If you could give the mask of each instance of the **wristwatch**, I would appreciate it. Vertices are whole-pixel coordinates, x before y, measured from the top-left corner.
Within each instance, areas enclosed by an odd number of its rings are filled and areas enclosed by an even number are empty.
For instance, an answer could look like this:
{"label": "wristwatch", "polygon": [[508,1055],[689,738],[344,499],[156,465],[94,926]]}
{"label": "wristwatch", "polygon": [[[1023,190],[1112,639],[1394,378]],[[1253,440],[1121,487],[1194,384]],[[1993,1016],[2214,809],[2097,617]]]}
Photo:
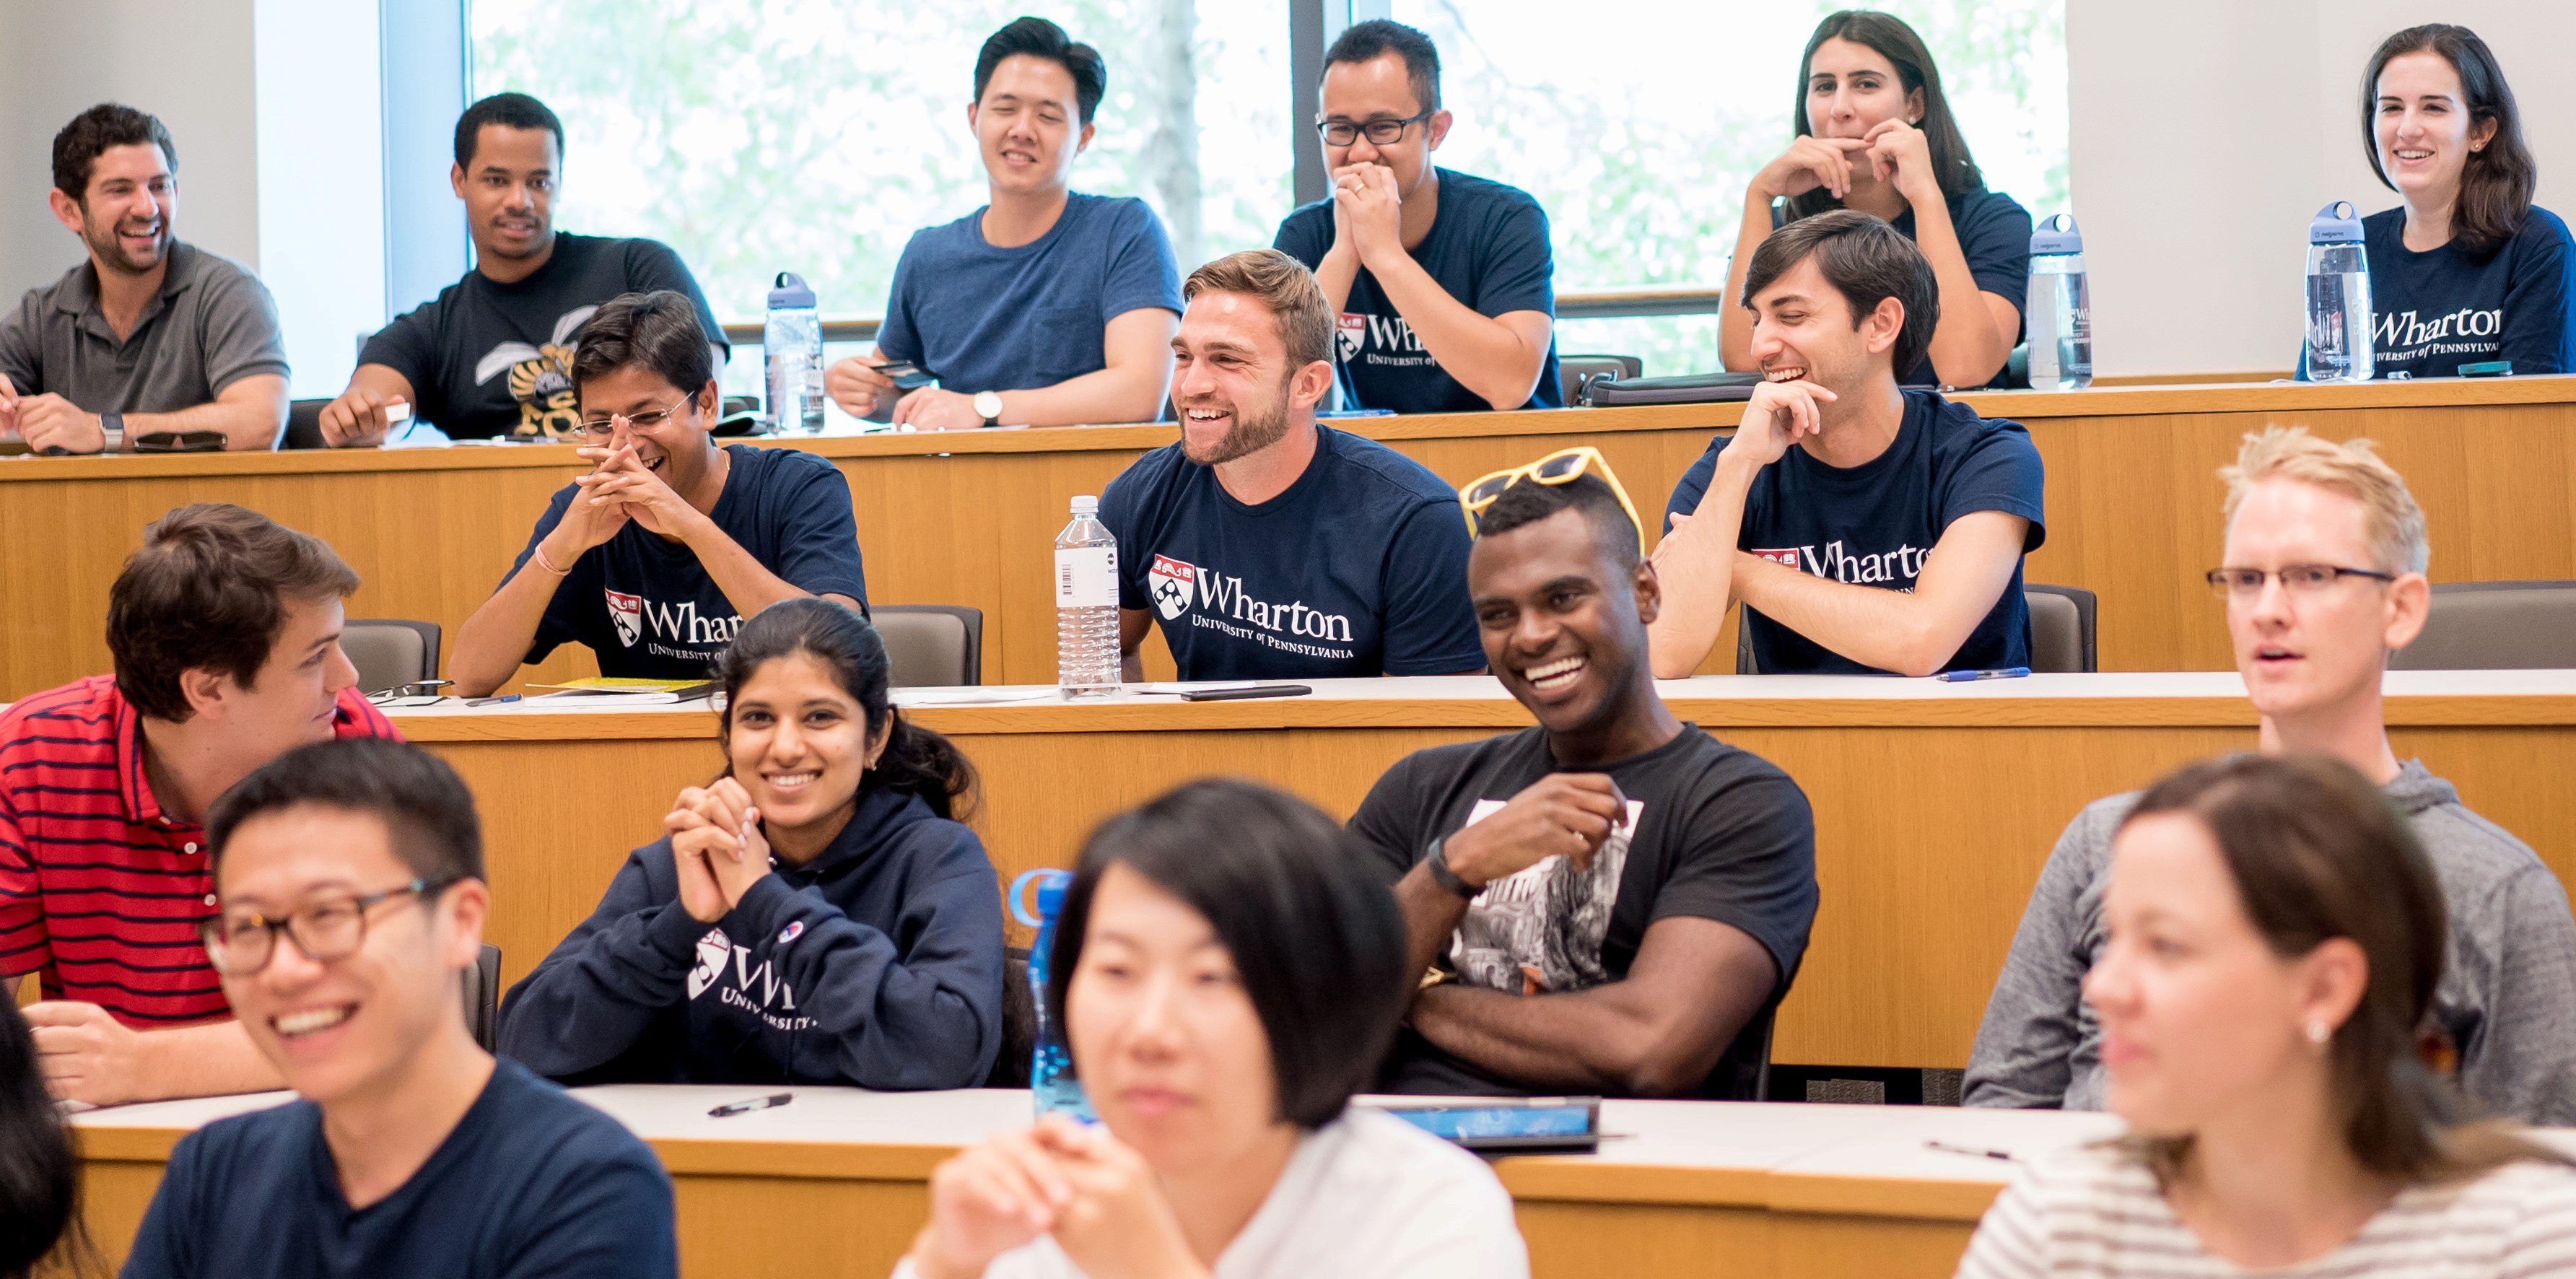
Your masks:
{"label": "wristwatch", "polygon": [[102,452],[115,453],[123,451],[124,435],[121,412],[102,412],[100,416],[102,435]]}
{"label": "wristwatch", "polygon": [[982,426],[988,428],[998,426],[1003,404],[1000,393],[987,390],[978,392],[972,398],[972,408],[982,419]]}
{"label": "wristwatch", "polygon": [[1425,867],[1432,880],[1446,891],[1462,899],[1471,901],[1478,896],[1480,889],[1466,884],[1447,863],[1444,837],[1431,842],[1425,857]]}

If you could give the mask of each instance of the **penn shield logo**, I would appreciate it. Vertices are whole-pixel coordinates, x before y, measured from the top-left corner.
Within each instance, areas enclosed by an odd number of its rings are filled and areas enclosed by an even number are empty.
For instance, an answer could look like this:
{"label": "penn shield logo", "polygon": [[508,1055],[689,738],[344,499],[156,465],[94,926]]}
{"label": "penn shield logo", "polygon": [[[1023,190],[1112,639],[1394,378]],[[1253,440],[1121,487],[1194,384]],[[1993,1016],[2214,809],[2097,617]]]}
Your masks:
{"label": "penn shield logo", "polygon": [[1795,569],[1801,568],[1801,548],[1785,548],[1783,549],[1756,549],[1748,552],[1758,557]]}
{"label": "penn shield logo", "polygon": [[718,927],[703,935],[695,945],[696,964],[686,978],[685,991],[690,1001],[699,998],[721,975],[731,955],[732,945],[728,936]]}
{"label": "penn shield logo", "polygon": [[1160,615],[1166,620],[1176,620],[1189,606],[1200,571],[1191,564],[1157,554],[1149,574],[1149,592]]}
{"label": "penn shield logo", "polygon": [[623,646],[632,647],[641,635],[643,603],[641,595],[604,590],[609,615]]}
{"label": "penn shield logo", "polygon": [[1368,317],[1362,314],[1341,313],[1337,321],[1337,345],[1341,359],[1346,362],[1357,357],[1365,342],[1368,330]]}

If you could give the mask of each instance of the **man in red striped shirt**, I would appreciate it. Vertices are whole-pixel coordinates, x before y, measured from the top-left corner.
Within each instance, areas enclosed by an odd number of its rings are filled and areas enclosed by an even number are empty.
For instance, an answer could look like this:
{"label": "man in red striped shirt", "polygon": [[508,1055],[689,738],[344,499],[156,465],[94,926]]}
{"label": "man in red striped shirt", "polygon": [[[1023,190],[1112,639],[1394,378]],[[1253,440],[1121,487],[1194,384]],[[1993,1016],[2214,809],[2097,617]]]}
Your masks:
{"label": "man in red striped shirt", "polygon": [[202,503],[175,509],[153,524],[111,588],[107,630],[115,671],[26,697],[0,715],[0,981],[39,972],[44,1000],[26,1008],[48,1083],[57,1096],[96,1104],[281,1088],[283,1080],[234,1020],[196,930],[216,910],[202,821],[218,796],[257,768],[298,745],[337,737],[398,736],[356,689],[356,672],[339,647],[344,601],[360,579],[326,544],[236,505]]}

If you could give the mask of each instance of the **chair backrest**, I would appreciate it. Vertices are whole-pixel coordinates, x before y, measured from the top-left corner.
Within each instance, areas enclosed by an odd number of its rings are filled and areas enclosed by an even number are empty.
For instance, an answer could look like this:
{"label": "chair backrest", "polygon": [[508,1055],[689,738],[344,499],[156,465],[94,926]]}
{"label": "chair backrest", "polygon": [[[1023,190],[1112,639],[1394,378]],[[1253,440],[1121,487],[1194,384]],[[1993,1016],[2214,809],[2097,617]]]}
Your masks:
{"label": "chair backrest", "polygon": [[2096,594],[2083,588],[2026,583],[2024,590],[2031,626],[2031,668],[2034,673],[2089,673],[2097,671]]}
{"label": "chair backrest", "polygon": [[893,687],[938,687],[979,685],[980,681],[980,641],[983,619],[981,611],[971,607],[931,605],[875,605],[869,614],[885,645],[890,664],[890,682]]}
{"label": "chair backrest", "polygon": [[[2081,588],[2025,583],[2024,591],[2031,622],[2031,668],[2034,673],[2090,673],[2097,670],[2096,599],[2094,592]],[[1736,674],[1759,674],[1749,637],[1744,630],[1739,610]]]}
{"label": "chair backrest", "polygon": [[442,630],[436,623],[398,619],[358,619],[345,621],[341,647],[358,672],[360,692],[370,694],[403,684],[437,678]]}
{"label": "chair backrest", "polygon": [[282,449],[318,449],[326,447],[319,427],[319,416],[323,408],[333,401],[326,399],[299,399],[291,402],[287,424],[278,446]]}
{"label": "chair backrest", "polygon": [[1632,380],[1642,377],[1642,358],[1633,356],[1587,354],[1561,355],[1559,357],[1562,403],[1571,406],[1580,403],[1583,391],[1590,382],[1601,377]]}
{"label": "chair backrest", "polygon": [[2576,667],[2576,580],[2533,580],[2434,584],[2426,624],[2416,640],[2390,658],[2391,669],[2552,669]]}
{"label": "chair backrest", "polygon": [[1037,1014],[1034,995],[1029,984],[1029,948],[1007,947],[1005,953],[1005,981],[1003,993],[1003,1023],[1000,1049],[984,1086],[996,1088],[1028,1088],[1037,1034]]}
{"label": "chair backrest", "polygon": [[495,1051],[501,951],[497,946],[486,944],[481,947],[477,964],[460,972],[460,995],[467,1024],[477,1043],[487,1052]]}

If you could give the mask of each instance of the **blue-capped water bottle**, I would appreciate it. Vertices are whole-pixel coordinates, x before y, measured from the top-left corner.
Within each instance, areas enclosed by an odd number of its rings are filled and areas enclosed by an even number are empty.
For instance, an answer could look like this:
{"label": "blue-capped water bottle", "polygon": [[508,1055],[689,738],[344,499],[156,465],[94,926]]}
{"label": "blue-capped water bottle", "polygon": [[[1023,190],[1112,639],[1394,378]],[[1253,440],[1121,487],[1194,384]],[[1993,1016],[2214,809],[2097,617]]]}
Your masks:
{"label": "blue-capped water bottle", "polygon": [[2363,382],[2374,376],[2373,308],[2362,221],[2350,201],[2336,201],[2322,208],[2310,226],[2306,268],[2307,300],[2303,374],[2311,382]]}
{"label": "blue-capped water bottle", "polygon": [[780,272],[768,296],[763,338],[768,430],[774,434],[819,434],[824,427],[822,340],[816,297],[803,280],[793,272]]}
{"label": "blue-capped water bottle", "polygon": [[[1055,924],[1073,875],[1063,870],[1041,869],[1021,873],[1011,884],[1008,895],[1011,912],[1023,924],[1037,929],[1027,971],[1038,1022],[1029,1082],[1037,1115],[1061,1111],[1087,1123],[1097,1120],[1079,1080],[1063,1028],[1048,1004],[1049,974],[1055,940]],[[1031,914],[1024,902],[1030,884],[1035,883],[1036,914]]]}
{"label": "blue-capped water bottle", "polygon": [[2028,327],[2027,343],[2029,383],[2035,390],[2075,390],[2089,386],[2093,369],[2090,335],[2089,291],[2080,233],[2072,216],[2060,213],[2040,223],[2031,236],[2026,314]]}

